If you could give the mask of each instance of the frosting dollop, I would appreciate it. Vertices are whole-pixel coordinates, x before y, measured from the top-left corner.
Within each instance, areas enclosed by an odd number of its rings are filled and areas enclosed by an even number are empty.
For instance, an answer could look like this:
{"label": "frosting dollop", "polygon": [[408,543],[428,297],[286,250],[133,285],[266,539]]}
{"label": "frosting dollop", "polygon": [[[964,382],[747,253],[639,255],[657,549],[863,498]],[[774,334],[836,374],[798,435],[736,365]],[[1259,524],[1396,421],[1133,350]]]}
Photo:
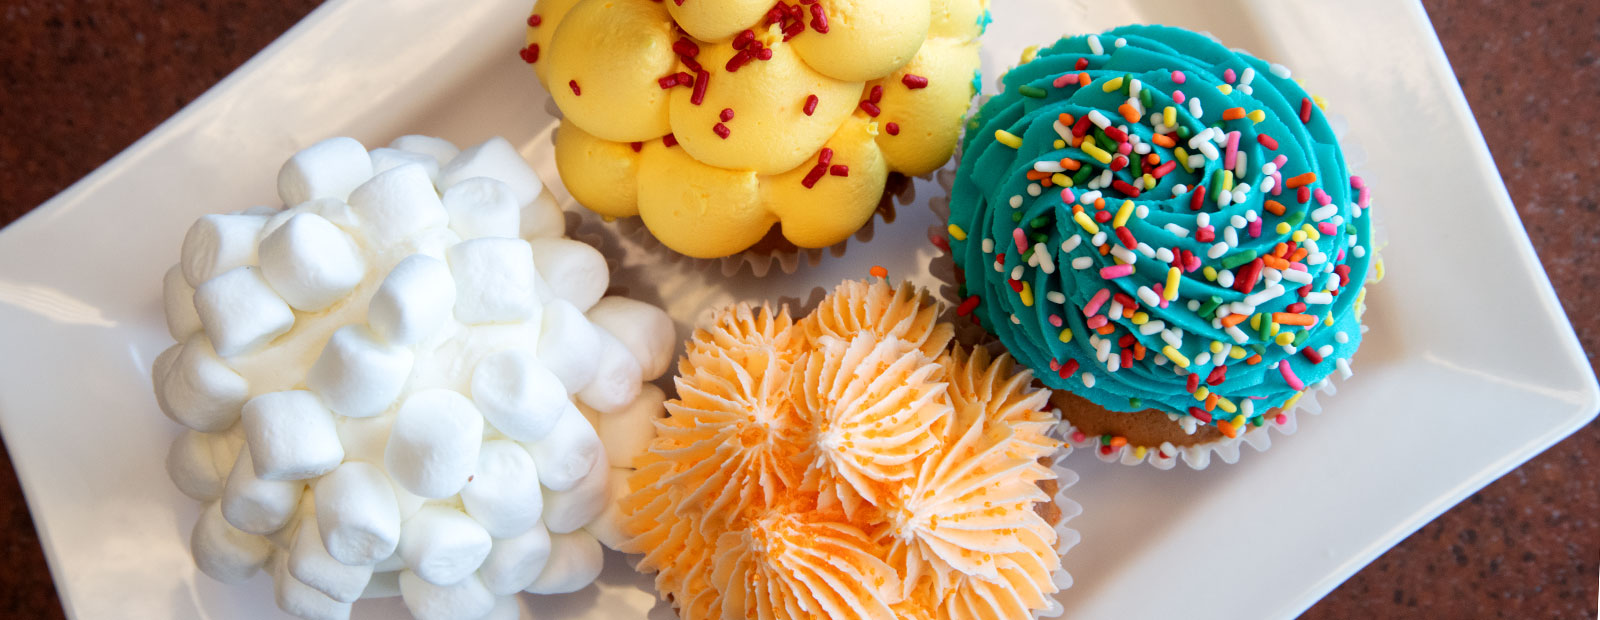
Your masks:
{"label": "frosting dollop", "polygon": [[689,4],[639,0],[540,0],[528,21],[527,46],[522,52],[565,116],[555,138],[557,165],[568,189],[580,203],[608,217],[640,216],[653,235],[674,250],[695,257],[724,257],[751,247],[780,224],[783,237],[799,247],[822,247],[841,242],[867,222],[878,205],[890,174],[923,175],[946,163],[953,153],[979,68],[977,38],[984,30],[987,0],[905,0],[753,3],[743,0],[697,0]]}
{"label": "frosting dollop", "polygon": [[949,235],[968,311],[1051,387],[1072,391],[1111,411],[1157,410],[1191,418],[1184,423],[1214,423],[1229,436],[1334,373],[1349,373],[1348,360],[1360,344],[1364,288],[1373,257],[1368,193],[1362,179],[1349,176],[1341,150],[1319,100],[1290,78],[1289,69],[1228,48],[1204,35],[1166,26],[1127,26],[1103,34],[1064,38],[1008,73],[1002,91],[971,121],[951,199]]}
{"label": "frosting dollop", "polygon": [[630,494],[621,503],[629,550],[645,554],[640,568],[657,571],[657,586],[685,618],[1022,618],[1058,608],[1052,597],[1063,581],[1056,530],[1040,508],[1054,504],[1044,489],[1056,476],[1045,463],[1062,445],[1047,434],[1058,418],[1047,408],[1048,392],[1032,388],[1032,374],[1009,361],[949,345],[951,326],[932,320],[938,309],[928,294],[909,286],[893,289],[881,282],[846,282],[823,300],[818,310],[792,323],[786,312],[740,305],[721,311],[691,340],[677,379],[681,399],[670,401],[657,438],[629,481]]}

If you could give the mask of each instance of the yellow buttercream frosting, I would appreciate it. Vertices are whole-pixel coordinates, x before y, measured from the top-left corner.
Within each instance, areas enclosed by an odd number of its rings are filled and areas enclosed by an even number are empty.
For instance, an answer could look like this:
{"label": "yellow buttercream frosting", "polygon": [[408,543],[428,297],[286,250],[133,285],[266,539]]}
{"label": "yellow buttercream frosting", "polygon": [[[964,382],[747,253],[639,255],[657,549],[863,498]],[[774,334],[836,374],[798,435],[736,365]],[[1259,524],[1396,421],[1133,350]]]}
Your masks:
{"label": "yellow buttercream frosting", "polygon": [[819,0],[812,3],[735,0],[538,0],[529,21],[524,55],[565,116],[555,137],[557,165],[564,181],[580,204],[609,217],[639,217],[660,242],[684,254],[705,259],[736,254],[763,239],[776,224],[790,243],[805,248],[825,247],[845,240],[873,216],[891,172],[917,177],[943,166],[953,153],[978,72],[978,39],[986,20],[988,0]]}
{"label": "yellow buttercream frosting", "polygon": [[951,325],[936,321],[938,308],[924,291],[877,282],[844,282],[808,316],[792,321],[786,311],[740,304],[720,311],[692,337],[678,366],[677,392],[621,503],[628,551],[644,554],[639,567],[656,572],[656,584],[685,620],[743,618],[764,620],[863,619],[964,620],[1021,619],[1052,609],[1062,574],[1055,529],[1035,509],[1052,501],[1039,484],[1054,481],[1055,473],[1040,462],[1061,447],[1048,433],[1058,420],[1048,409],[1048,392],[1034,389],[1031,375],[1010,361],[951,344]]}

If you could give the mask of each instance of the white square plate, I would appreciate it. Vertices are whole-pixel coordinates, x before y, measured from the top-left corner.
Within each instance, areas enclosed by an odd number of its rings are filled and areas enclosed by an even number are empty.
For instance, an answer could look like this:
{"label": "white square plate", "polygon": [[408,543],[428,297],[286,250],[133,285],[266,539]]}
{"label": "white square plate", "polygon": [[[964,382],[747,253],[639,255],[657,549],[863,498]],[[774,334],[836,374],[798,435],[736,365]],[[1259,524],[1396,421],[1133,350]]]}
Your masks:
{"label": "white square plate", "polygon": [[[1167,472],[1102,464],[1085,453],[1070,462],[1084,477],[1071,494],[1087,509],[1073,524],[1085,537],[1066,559],[1077,584],[1061,596],[1070,617],[1286,618],[1294,616],[1396,542],[1461,499],[1591,420],[1600,404],[1594,376],[1529,244],[1426,16],[1417,2],[1233,0],[1222,2],[998,0],[983,59],[986,85],[1030,44],[1131,22],[1162,22],[1210,31],[1230,43],[1289,66],[1332,101],[1368,154],[1365,163],[1389,237],[1389,275],[1371,294],[1370,335],[1353,378],[1319,415],[1267,453],[1247,453],[1239,465]],[[343,0],[322,8],[173,119],[90,176],[0,234],[0,421],[68,614],[83,618],[278,618],[265,577],[231,588],[196,574],[186,540],[198,507],[174,489],[162,469],[166,446],[179,429],[158,414],[148,385],[151,360],[167,343],[159,298],[161,273],[177,258],[180,239],[195,216],[274,200],[274,172],[293,151],[329,135],[352,135],[371,145],[417,131],[469,143],[504,134],[554,183],[546,96],[517,56],[528,0],[447,3],[428,0]],[[788,277],[731,278],[631,253],[625,270],[636,295],[663,300],[684,328],[705,308],[731,300],[800,297],[881,263],[894,275],[929,284],[928,214],[918,201],[868,243]],[[653,602],[645,581],[614,560],[597,588],[559,599],[524,599],[528,614],[542,618],[642,618]],[[401,607],[394,600],[358,605],[358,618],[392,617]],[[938,189],[922,183],[922,200]]]}

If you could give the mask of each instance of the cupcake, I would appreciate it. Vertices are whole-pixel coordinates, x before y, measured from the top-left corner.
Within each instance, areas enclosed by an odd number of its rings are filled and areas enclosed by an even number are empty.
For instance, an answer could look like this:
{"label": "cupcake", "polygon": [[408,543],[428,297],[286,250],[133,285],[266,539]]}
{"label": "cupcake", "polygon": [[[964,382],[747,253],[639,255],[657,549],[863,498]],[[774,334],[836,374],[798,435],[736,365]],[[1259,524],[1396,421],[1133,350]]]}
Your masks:
{"label": "cupcake", "polygon": [[527,45],[522,52],[564,116],[555,136],[556,159],[563,182],[579,203],[607,218],[639,218],[655,240],[690,258],[721,258],[745,253],[788,253],[837,245],[868,224],[888,192],[908,185],[903,177],[929,174],[949,161],[977,82],[978,38],[987,22],[987,0],[896,0],[885,2],[774,3],[708,0],[665,2],[646,0],[540,0],[528,20]]}
{"label": "cupcake", "polygon": [[622,502],[625,549],[642,554],[640,568],[657,572],[656,586],[684,618],[1028,618],[1060,612],[1054,594],[1069,583],[1059,557],[1077,538],[1061,524],[1076,513],[1076,505],[1053,495],[1072,475],[1050,466],[1063,445],[1050,434],[1058,419],[1026,370],[1015,369],[1009,357],[951,345],[951,325],[937,321],[937,307],[927,295],[908,286],[893,288],[881,282],[845,282],[798,322],[784,310],[740,304],[723,310],[695,333],[678,365],[677,393]]}
{"label": "cupcake", "polygon": [[1232,445],[1257,426],[1287,424],[1302,394],[1335,376],[1349,377],[1350,359],[1361,343],[1364,288],[1374,260],[1368,190],[1360,178],[1351,176],[1320,101],[1290,77],[1290,70],[1226,47],[1205,35],[1167,26],[1128,26],[1102,34],[1065,38],[1014,68],[969,126],[951,193],[947,234],[961,301],[958,312],[978,322],[1051,389],[1077,441],[1099,443],[1101,455],[1170,466],[1180,451],[1195,467],[1204,467],[1211,446]]}
{"label": "cupcake", "polygon": [[351,138],[329,138],[294,155],[278,172],[282,205],[201,217],[190,229],[163,286],[167,323],[176,344],[156,358],[152,379],[159,408],[188,429],[172,443],[166,466],[179,491],[204,504],[190,541],[198,569],[221,582],[239,582],[267,567],[282,610],[304,618],[344,618],[359,598],[399,596],[417,618],[516,617],[515,592],[558,593],[582,589],[601,572],[602,548],[621,542],[613,499],[653,434],[665,395],[646,383],[667,371],[674,343],[673,324],[661,309],[607,294],[607,260],[596,248],[565,238],[562,213],[513,147],[500,138],[463,150],[441,139],[407,135],[371,152]]}

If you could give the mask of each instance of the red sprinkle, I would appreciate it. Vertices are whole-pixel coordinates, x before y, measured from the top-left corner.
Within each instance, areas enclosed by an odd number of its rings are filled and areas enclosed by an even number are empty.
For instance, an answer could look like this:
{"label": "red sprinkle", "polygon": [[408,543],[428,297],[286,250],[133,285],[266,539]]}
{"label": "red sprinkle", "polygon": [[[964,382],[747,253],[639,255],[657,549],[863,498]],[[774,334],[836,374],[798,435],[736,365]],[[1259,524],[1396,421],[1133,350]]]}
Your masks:
{"label": "red sprinkle", "polygon": [[1107,127],[1102,131],[1109,137],[1119,143],[1126,142],[1128,141],[1128,137],[1127,133],[1115,127]]}
{"label": "red sprinkle", "polygon": [[1061,378],[1066,379],[1070,378],[1079,370],[1079,362],[1074,359],[1070,359],[1061,364],[1058,374]]}
{"label": "red sprinkle", "polygon": [[831,165],[829,172],[832,176],[844,177],[848,177],[849,173],[849,169],[847,165],[840,164],[840,165]]}
{"label": "red sprinkle", "polygon": [[1140,189],[1119,179],[1113,181],[1112,188],[1131,198],[1137,197],[1142,193]]}
{"label": "red sprinkle", "polygon": [[1215,241],[1215,234],[1213,226],[1205,226],[1203,227],[1198,227],[1195,232],[1195,240],[1204,243],[1210,243]]}
{"label": "red sprinkle", "polygon": [[678,143],[676,139],[674,134],[670,133],[662,138],[663,145],[670,148],[676,146]]}
{"label": "red sprinkle", "polygon": [[898,124],[894,122],[890,122],[885,125],[885,130],[889,135],[894,136],[898,135],[900,133],[900,129]]}
{"label": "red sprinkle", "polygon": [[751,29],[746,29],[738,34],[732,41],[732,47],[737,50],[742,50],[749,46],[755,39],[755,34]]}
{"label": "red sprinkle", "polygon": [[721,121],[727,122],[732,120],[735,116],[734,111],[730,108],[724,108],[720,113],[719,117]]}
{"label": "red sprinkle", "polygon": [[927,78],[912,74],[906,74],[902,76],[901,81],[908,89],[919,89],[926,88],[929,82]]}
{"label": "red sprinkle", "polygon": [[1258,142],[1262,145],[1270,150],[1277,150],[1278,146],[1278,142],[1273,138],[1265,134],[1260,134],[1258,137]]}
{"label": "red sprinkle", "polygon": [[1186,391],[1191,393],[1199,389],[1200,378],[1198,374],[1192,373],[1188,375],[1186,382]]}
{"label": "red sprinkle", "polygon": [[872,117],[876,117],[882,112],[878,105],[869,100],[862,100],[858,106]]}
{"label": "red sprinkle", "polygon": [[1114,172],[1120,171],[1128,165],[1128,159],[1122,155],[1118,155],[1113,159],[1109,165],[1109,168]]}
{"label": "red sprinkle", "polygon": [[630,145],[631,149],[636,153],[641,152],[643,143],[641,142],[631,142]]}
{"label": "red sprinkle", "polygon": [[1198,211],[1202,208],[1206,189],[1202,184],[1201,186],[1197,186],[1191,195],[1189,208],[1193,211]]}
{"label": "red sprinkle", "polygon": [[697,56],[700,51],[696,43],[686,37],[680,37],[680,39],[673,44],[673,51],[679,55],[692,58]]}
{"label": "red sprinkle", "polygon": [[1125,226],[1120,226],[1115,229],[1116,235],[1126,248],[1132,249],[1138,247],[1138,242],[1129,229]]}
{"label": "red sprinkle", "polygon": [[[1188,410],[1191,416],[1203,423],[1210,423],[1212,420],[1212,415],[1197,407],[1192,407]],[[1194,377],[1198,375],[1190,375]]]}
{"label": "red sprinkle", "polygon": [[979,296],[973,295],[964,300],[957,308],[957,312],[958,316],[965,316],[973,312],[979,304],[980,300]]}
{"label": "red sprinkle", "polygon": [[1133,364],[1133,350],[1130,348],[1123,348],[1120,353],[1121,361],[1120,363],[1122,368],[1131,368]]}
{"label": "red sprinkle", "polygon": [[519,51],[519,55],[525,62],[530,64],[538,62],[540,49],[538,44],[534,43]]}
{"label": "red sprinkle", "polygon": [[542,17],[537,14],[531,14],[527,20],[528,26],[533,27],[539,27],[542,23]]}
{"label": "red sprinkle", "polygon": [[879,103],[882,99],[884,91],[881,85],[874,85],[870,92],[868,100],[874,103]]}
{"label": "red sprinkle", "polygon": [[658,84],[662,90],[670,89],[679,85],[679,78],[677,74],[671,74],[658,79]]}
{"label": "red sprinkle", "polygon": [[769,48],[760,48],[756,53],[756,59],[764,61],[770,60],[773,56],[773,51]]}
{"label": "red sprinkle", "polygon": [[575,96],[581,96],[581,90],[579,84],[574,80],[569,80],[569,86]]}
{"label": "red sprinkle", "polygon": [[1168,160],[1168,161],[1155,168],[1151,173],[1153,177],[1159,179],[1170,173],[1176,168],[1178,164],[1176,160]]}
{"label": "red sprinkle", "polygon": [[1236,274],[1235,280],[1234,289],[1242,293],[1249,294],[1255,286],[1261,275],[1264,265],[1262,259],[1256,258],[1241,269],[1243,270]]}
{"label": "red sprinkle", "polygon": [[1311,119],[1313,104],[1312,100],[1309,98],[1303,98],[1300,107],[1300,120],[1304,123],[1309,123]]}
{"label": "red sprinkle", "polygon": [[1323,360],[1323,356],[1316,351],[1313,347],[1307,347],[1301,350],[1303,356],[1314,364],[1320,364]]}
{"label": "red sprinkle", "polygon": [[1075,64],[1075,69],[1080,70],[1086,69],[1088,66],[1088,62],[1087,58],[1080,57]]}
{"label": "red sprinkle", "polygon": [[709,81],[709,73],[702,69],[698,69],[695,77],[692,96],[691,97],[691,103],[698,106],[703,103],[707,86]]}
{"label": "red sprinkle", "polygon": [[731,132],[725,124],[719,122],[714,125],[712,129],[714,133],[723,139],[727,139]]}
{"label": "red sprinkle", "polygon": [[812,116],[819,102],[819,98],[814,94],[809,94],[806,99],[803,108],[803,113],[807,116]]}
{"label": "red sprinkle", "polygon": [[1104,223],[1109,222],[1113,217],[1111,210],[1100,210],[1095,213],[1094,218],[1097,223]]}
{"label": "red sprinkle", "polygon": [[821,34],[825,34],[829,32],[829,27],[827,17],[820,3],[815,3],[810,5],[810,11],[812,18],[810,25],[812,29]]}
{"label": "red sprinkle", "polygon": [[1213,386],[1218,385],[1224,382],[1226,378],[1227,366],[1216,366],[1208,376],[1206,382],[1209,385]]}
{"label": "red sprinkle", "polygon": [[729,59],[725,65],[725,70],[729,72],[735,72],[754,59],[754,54],[748,49],[740,51]]}

